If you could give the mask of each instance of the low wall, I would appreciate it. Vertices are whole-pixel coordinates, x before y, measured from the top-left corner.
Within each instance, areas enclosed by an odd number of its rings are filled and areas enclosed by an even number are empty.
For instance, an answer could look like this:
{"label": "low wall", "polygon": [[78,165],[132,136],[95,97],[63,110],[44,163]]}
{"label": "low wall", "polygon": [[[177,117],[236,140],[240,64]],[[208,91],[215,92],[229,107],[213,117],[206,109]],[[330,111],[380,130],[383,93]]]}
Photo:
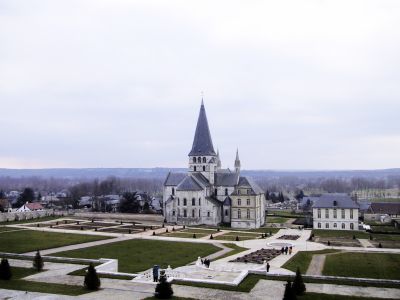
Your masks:
{"label": "low wall", "polygon": [[165,218],[161,215],[153,214],[132,214],[114,213],[110,213],[90,212],[76,212],[75,215],[77,217],[88,218],[101,219],[124,220],[128,220],[140,222],[151,222],[162,223],[164,219]]}
{"label": "low wall", "polygon": [[14,212],[0,213],[0,222],[15,221],[26,220],[39,218],[47,216],[51,216],[55,215],[55,214],[54,210],[44,210],[42,211],[21,212]]}
{"label": "low wall", "polygon": [[[42,256],[44,262],[66,263],[81,264],[87,265],[91,263],[96,264],[101,264],[106,263],[109,261],[107,260],[100,259],[95,259],[73,258],[63,257],[47,256]],[[0,257],[5,258],[15,259],[28,260],[33,260],[34,256],[36,255],[23,254],[19,254],[3,252],[0,252]]]}

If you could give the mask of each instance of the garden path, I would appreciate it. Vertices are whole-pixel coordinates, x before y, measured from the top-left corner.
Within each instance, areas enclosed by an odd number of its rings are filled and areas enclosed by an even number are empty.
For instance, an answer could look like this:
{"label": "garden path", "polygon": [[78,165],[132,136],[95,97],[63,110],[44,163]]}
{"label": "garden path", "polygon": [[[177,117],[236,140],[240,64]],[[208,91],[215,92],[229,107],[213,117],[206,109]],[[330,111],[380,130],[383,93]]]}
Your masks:
{"label": "garden path", "polygon": [[308,275],[322,275],[322,271],[325,263],[326,256],[325,254],[321,254],[319,255],[314,255],[313,254],[312,259],[306,273]]}
{"label": "garden path", "polygon": [[372,245],[368,239],[358,239],[362,246],[362,247],[367,248],[374,248],[375,246],[373,244]]}

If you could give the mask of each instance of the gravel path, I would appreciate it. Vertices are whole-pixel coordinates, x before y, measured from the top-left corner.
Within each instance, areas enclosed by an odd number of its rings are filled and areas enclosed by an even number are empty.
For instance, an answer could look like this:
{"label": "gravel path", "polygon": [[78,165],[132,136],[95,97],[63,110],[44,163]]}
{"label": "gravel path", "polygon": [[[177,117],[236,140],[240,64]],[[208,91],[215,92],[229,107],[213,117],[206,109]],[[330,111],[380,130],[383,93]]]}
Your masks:
{"label": "gravel path", "polygon": [[321,255],[313,255],[312,260],[307,270],[306,274],[309,275],[322,275],[322,272],[324,265],[326,257],[325,253]]}

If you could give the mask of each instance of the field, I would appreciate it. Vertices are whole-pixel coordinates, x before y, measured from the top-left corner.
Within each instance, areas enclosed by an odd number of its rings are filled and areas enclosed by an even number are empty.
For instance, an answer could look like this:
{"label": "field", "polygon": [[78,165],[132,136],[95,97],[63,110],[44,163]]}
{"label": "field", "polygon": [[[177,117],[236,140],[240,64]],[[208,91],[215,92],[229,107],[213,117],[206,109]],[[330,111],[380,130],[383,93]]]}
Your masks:
{"label": "field", "polygon": [[197,257],[203,257],[221,250],[213,245],[200,243],[178,242],[173,242],[138,239],[119,242],[93,247],[53,254],[57,256],[80,258],[91,258],[95,259],[102,258],[114,258],[119,260],[119,272],[135,273],[147,270],[156,264],[160,265],[164,269],[169,265],[174,268],[196,261]]}
{"label": "field", "polygon": [[298,269],[296,268],[299,267],[302,274],[305,274],[308,268],[314,254],[321,254],[334,253],[339,251],[335,250],[325,249],[327,250],[313,251],[301,251],[297,253],[288,261],[282,266],[284,268],[290,270],[294,272]]}
{"label": "field", "polygon": [[339,253],[341,254],[327,255],[323,271],[324,275],[340,276],[353,277],[368,278],[391,279],[400,279],[400,254],[380,253]]}
{"label": "field", "polygon": [[19,290],[33,292],[41,292],[55,294],[61,294],[65,295],[76,296],[84,294],[89,292],[82,287],[84,286],[76,286],[60,284],[47,283],[27,281],[22,279],[23,278],[36,273],[36,270],[26,268],[10,267],[13,275],[11,280],[0,280],[0,289],[4,289]]}
{"label": "field", "polygon": [[99,240],[108,239],[109,237],[90,235],[71,234],[50,232],[46,232],[31,230],[20,230],[22,231],[4,232],[0,232],[0,252],[23,253],[33,251],[59,247],[69,245],[89,242]]}

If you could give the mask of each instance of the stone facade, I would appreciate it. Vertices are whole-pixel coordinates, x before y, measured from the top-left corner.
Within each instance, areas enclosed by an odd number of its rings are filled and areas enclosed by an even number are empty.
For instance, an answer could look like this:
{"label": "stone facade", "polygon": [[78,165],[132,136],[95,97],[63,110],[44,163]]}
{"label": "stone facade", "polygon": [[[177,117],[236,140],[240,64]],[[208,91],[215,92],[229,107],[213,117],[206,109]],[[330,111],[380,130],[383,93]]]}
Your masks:
{"label": "stone facade", "polygon": [[[217,225],[223,223],[229,224],[233,227],[244,228],[257,228],[264,224],[265,218],[264,200],[265,196],[262,190],[249,178],[240,176],[240,161],[238,151],[234,162],[235,170],[222,169],[219,153],[214,151],[205,110],[202,102],[192,148],[189,154],[188,173],[169,173],[164,183],[163,198],[163,207],[164,217],[167,222],[188,225]],[[239,218],[233,204],[233,199],[239,188],[251,191],[248,197],[249,205],[242,208],[247,210],[243,215],[243,220]],[[231,218],[235,215],[235,219]]]}

